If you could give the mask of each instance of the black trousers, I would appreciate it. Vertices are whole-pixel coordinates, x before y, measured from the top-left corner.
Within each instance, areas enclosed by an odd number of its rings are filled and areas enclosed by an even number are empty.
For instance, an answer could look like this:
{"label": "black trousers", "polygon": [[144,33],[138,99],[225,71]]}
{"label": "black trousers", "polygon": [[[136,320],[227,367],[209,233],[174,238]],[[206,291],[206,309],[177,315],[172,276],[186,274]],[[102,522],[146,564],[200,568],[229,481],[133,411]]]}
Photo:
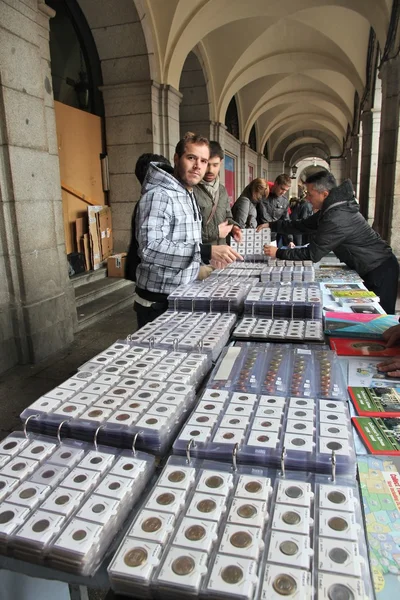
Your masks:
{"label": "black trousers", "polygon": [[367,274],[364,278],[364,282],[367,288],[380,297],[380,304],[386,312],[388,314],[394,315],[398,291],[399,271],[399,264],[397,259],[393,253],[384,263]]}
{"label": "black trousers", "polygon": [[164,313],[168,308],[168,302],[167,301],[163,302],[159,302],[153,303],[151,307],[146,307],[134,301],[134,309],[136,313],[137,317],[138,325],[138,329],[142,328],[146,324],[153,321],[158,317]]}

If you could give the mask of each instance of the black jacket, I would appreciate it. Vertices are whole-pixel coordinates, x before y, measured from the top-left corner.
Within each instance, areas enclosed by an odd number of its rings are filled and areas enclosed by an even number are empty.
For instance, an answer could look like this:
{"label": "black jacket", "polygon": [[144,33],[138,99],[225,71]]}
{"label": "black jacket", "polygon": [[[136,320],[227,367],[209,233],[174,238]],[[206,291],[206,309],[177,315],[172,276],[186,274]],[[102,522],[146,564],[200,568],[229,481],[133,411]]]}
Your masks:
{"label": "black jacket", "polygon": [[282,250],[277,251],[277,258],[291,260],[310,260],[318,262],[331,251],[343,262],[363,276],[381,265],[392,256],[392,251],[389,245],[373,230],[360,213],[358,204],[355,200],[351,181],[347,180],[332,190],[324,202],[322,208],[307,219],[288,222],[278,221],[270,224],[271,230],[280,233],[308,233],[314,234],[308,247]]}

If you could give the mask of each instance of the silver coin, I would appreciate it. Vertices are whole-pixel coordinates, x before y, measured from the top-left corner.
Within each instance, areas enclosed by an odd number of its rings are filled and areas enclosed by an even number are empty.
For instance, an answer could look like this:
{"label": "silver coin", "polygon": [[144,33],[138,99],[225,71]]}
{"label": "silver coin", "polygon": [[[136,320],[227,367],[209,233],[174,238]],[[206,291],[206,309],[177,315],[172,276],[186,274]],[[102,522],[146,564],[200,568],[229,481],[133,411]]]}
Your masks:
{"label": "silver coin", "polygon": [[285,493],[287,496],[294,499],[299,498],[303,495],[303,492],[301,488],[296,486],[291,486],[287,488],[286,487]]}
{"label": "silver coin", "polygon": [[328,596],[329,600],[354,600],[354,595],[352,591],[346,585],[340,584],[333,584],[328,590]]}
{"label": "silver coin", "polygon": [[295,579],[289,575],[285,574],[281,574],[276,577],[272,584],[274,590],[279,594],[283,596],[288,596],[293,594],[297,590],[297,585]]}
{"label": "silver coin", "polygon": [[299,514],[293,511],[286,511],[282,516],[282,518],[283,522],[289,525],[296,525],[301,522],[301,518]]}
{"label": "silver coin", "polygon": [[334,562],[338,564],[342,564],[346,562],[349,558],[349,554],[348,553],[344,548],[337,547],[332,549],[331,549],[329,553],[329,558]]}
{"label": "silver coin", "polygon": [[346,495],[339,491],[332,491],[330,492],[329,492],[327,497],[332,503],[339,504],[346,502]]}
{"label": "silver coin", "polygon": [[299,550],[298,545],[294,542],[288,540],[283,542],[282,542],[279,547],[281,552],[286,555],[290,556],[295,555],[298,551]]}

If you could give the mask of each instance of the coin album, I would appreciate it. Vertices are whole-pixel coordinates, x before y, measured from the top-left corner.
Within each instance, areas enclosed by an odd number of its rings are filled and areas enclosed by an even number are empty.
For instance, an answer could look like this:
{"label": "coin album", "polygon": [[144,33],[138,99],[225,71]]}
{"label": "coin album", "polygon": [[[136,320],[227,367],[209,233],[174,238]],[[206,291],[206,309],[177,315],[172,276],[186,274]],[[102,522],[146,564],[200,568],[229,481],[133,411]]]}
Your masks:
{"label": "coin album", "polygon": [[82,575],[93,575],[115,537],[149,481],[155,469],[155,458],[143,452],[121,451],[107,447],[88,444],[74,440],[61,440],[45,436],[30,436],[17,432],[11,434],[0,442],[0,554]]}
{"label": "coin album", "polygon": [[265,256],[263,246],[271,244],[271,233],[269,228],[265,228],[258,232],[254,229],[242,229],[242,238],[241,242],[237,242],[232,238],[230,241],[230,246],[247,260],[259,257],[261,258]]}
{"label": "coin album", "polygon": [[311,266],[293,265],[295,266],[270,266],[266,267],[261,271],[260,278],[261,282],[282,282],[284,283],[293,281],[294,282],[314,282],[315,278],[315,269]]}
{"label": "coin album", "polygon": [[133,435],[138,434],[136,447],[157,454],[162,454],[168,449],[187,414],[195,402],[196,388],[210,369],[211,357],[206,353],[171,352],[165,349],[144,347],[118,342],[82,366],[76,374],[37,400],[21,413],[23,423],[29,418],[30,431],[56,436],[61,426],[63,435],[88,442],[92,442],[95,431],[100,428],[98,436],[99,442],[121,448],[131,446]]}
{"label": "coin album", "polygon": [[220,281],[218,277],[214,277],[201,281],[196,281],[190,284],[178,287],[175,291],[168,296],[168,304],[170,309],[176,311],[198,311],[236,313],[242,312],[245,298],[251,287],[251,283],[246,280],[230,278],[229,281]]}
{"label": "coin album", "polygon": [[233,339],[253,339],[266,340],[311,341],[320,342],[324,340],[324,331],[322,319],[271,319],[259,317],[254,317],[244,316],[242,320],[237,324],[232,334]]}
{"label": "coin album", "polygon": [[303,347],[286,344],[270,344],[266,343],[253,345],[250,343],[246,345],[236,345],[225,348],[211,373],[207,383],[207,387],[234,392],[240,392],[283,396],[312,397],[347,401],[347,388],[339,361],[335,352],[314,346]]}
{"label": "coin album", "polygon": [[308,283],[298,284],[294,283],[278,284],[259,283],[254,285],[247,294],[244,303],[244,312],[253,316],[258,315],[271,318],[308,319],[317,319],[322,318],[322,295],[318,284]]}
{"label": "coin album", "polygon": [[216,360],[229,339],[231,331],[236,322],[236,314],[230,314],[195,312],[176,312],[169,310],[128,337],[130,341],[136,345],[144,345],[148,347],[167,348],[186,352],[195,351],[207,352],[211,355],[212,360]]}
{"label": "coin album", "polygon": [[183,427],[173,445],[173,453],[185,455],[188,446],[193,456],[201,458],[213,458],[219,460],[231,460],[234,449],[237,455],[237,460],[241,463],[278,467],[283,459],[287,468],[328,473],[332,470],[332,457],[334,451],[337,473],[356,475],[356,460],[349,411],[345,402],[339,401],[251,394],[218,390],[208,388],[204,392],[199,402]]}
{"label": "coin album", "polygon": [[173,456],[168,461],[159,478],[128,527],[127,532],[108,568],[111,585],[116,592],[142,598],[194,597],[220,599],[229,597],[244,600],[276,600],[286,596],[300,600],[340,600],[347,598],[362,600],[373,599],[373,594],[358,490],[353,478],[318,475],[287,471],[283,473],[273,469],[253,468],[240,465],[236,467],[215,462],[181,458]]}

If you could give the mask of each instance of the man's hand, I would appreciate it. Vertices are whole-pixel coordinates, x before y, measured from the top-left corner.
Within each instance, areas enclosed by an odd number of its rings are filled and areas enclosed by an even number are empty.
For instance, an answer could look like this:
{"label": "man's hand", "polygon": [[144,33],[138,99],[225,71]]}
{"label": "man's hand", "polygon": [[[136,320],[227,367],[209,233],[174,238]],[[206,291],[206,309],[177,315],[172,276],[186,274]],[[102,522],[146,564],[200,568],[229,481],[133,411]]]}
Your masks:
{"label": "man's hand", "polygon": [[258,232],[262,230],[263,229],[269,228],[269,223],[265,223],[263,224],[262,224],[257,227],[256,232]]}
{"label": "man's hand", "polygon": [[206,265],[201,265],[199,269],[199,273],[198,274],[197,279],[202,281],[203,280],[209,277],[213,271],[214,270],[212,266]]}
{"label": "man's hand", "polygon": [[223,223],[219,224],[218,228],[219,232],[219,238],[222,239],[226,238],[231,231],[233,227],[233,225],[227,223],[229,222],[225,221]]}
{"label": "man's hand", "polygon": [[243,257],[229,246],[227,245],[223,245],[219,246],[213,245],[211,249],[211,259],[210,264],[215,268],[224,268],[229,264],[238,260],[243,260]]}
{"label": "man's hand", "polygon": [[[384,372],[389,376],[394,377],[400,377],[400,356],[398,357],[393,357],[381,363],[377,364],[378,370]],[[397,326],[393,327],[396,328]]]}
{"label": "man's hand", "polygon": [[294,248],[295,246],[296,245],[292,242],[289,242],[288,247],[289,248]]}
{"label": "man's hand", "polygon": [[240,243],[242,240],[242,232],[241,228],[237,225],[233,225],[232,228],[231,233],[233,236],[234,240],[238,243]]}
{"label": "man's hand", "polygon": [[399,325],[393,326],[387,329],[382,335],[383,340],[386,342],[386,347],[391,347],[395,345],[400,344],[400,323]]}
{"label": "man's hand", "polygon": [[278,249],[276,246],[264,245],[264,254],[273,258],[276,258],[276,254]]}

